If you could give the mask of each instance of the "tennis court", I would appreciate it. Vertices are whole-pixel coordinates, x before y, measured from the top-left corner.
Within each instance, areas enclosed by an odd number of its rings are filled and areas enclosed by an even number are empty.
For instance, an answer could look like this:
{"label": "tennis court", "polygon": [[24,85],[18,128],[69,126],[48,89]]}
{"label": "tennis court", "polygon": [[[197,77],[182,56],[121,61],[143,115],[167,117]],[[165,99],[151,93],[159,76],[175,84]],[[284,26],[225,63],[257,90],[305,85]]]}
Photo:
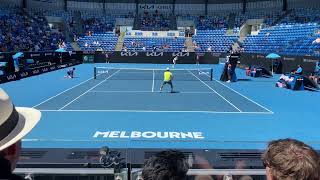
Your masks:
{"label": "tennis court", "polygon": [[[1,85],[12,98],[16,106],[25,106],[34,107],[42,111],[42,120],[23,141],[25,148],[99,148],[106,145],[112,148],[184,148],[207,149],[264,149],[268,140],[291,137],[302,140],[318,148],[320,143],[318,129],[319,122],[317,116],[319,93],[306,91],[296,92],[273,87],[277,77],[269,79],[262,78],[250,79],[229,84],[218,81],[223,65],[185,65],[179,64],[172,72],[174,76],[173,84],[175,93],[169,93],[171,89],[167,85],[162,92],[158,92],[163,79],[163,73],[168,65],[152,64],[123,64],[95,65],[98,67],[103,66],[109,69],[101,68],[94,80],[94,64],[83,64],[76,67],[76,78],[72,79],[63,78],[67,70],[61,70]],[[247,78],[244,71],[238,69],[237,74],[240,79]],[[212,81],[210,75],[212,69]],[[301,117],[309,121],[304,121]],[[137,133],[142,136],[137,137]]]}
{"label": "tennis court", "polygon": [[87,80],[73,87],[34,106],[43,111],[111,111],[134,112],[178,112],[229,113],[272,113],[271,111],[248,98],[233,90],[216,80],[212,78],[212,69],[208,68],[192,69],[174,69],[170,71],[173,73],[174,78],[173,82],[174,86],[174,92],[170,93],[170,87],[166,86],[162,92],[159,91],[165,69],[112,68],[107,68],[99,67],[95,69],[96,78]]}

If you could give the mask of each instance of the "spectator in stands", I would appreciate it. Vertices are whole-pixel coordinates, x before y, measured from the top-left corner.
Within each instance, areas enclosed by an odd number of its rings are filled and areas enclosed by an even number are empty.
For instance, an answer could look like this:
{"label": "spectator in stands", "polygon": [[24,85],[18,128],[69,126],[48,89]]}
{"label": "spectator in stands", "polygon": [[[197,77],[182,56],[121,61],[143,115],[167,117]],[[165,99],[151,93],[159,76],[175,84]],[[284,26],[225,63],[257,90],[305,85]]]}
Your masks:
{"label": "spectator in stands", "polygon": [[[233,169],[250,169],[250,168],[247,164],[246,160],[240,159],[241,160],[236,160],[235,164],[235,168]],[[233,178],[231,179],[236,180],[252,180],[254,179],[250,176],[246,175],[236,175],[231,177]]]}
{"label": "spectator in stands", "polygon": [[122,50],[123,52],[127,52],[128,50],[126,46],[124,45],[123,44]]}
{"label": "spectator in stands", "polygon": [[154,44],[152,47],[152,51],[155,52],[157,51],[157,48]]}
{"label": "spectator in stands", "polygon": [[320,81],[319,80],[319,76],[315,74],[311,74],[309,77],[309,79],[313,80],[317,85]]}
{"label": "spectator in stands", "polygon": [[39,122],[41,115],[40,111],[30,108],[15,107],[12,103],[9,97],[6,92],[0,89],[0,107],[1,111],[0,116],[0,179],[13,180],[21,180],[23,179],[13,174],[12,173],[15,168],[17,163],[19,159],[21,148],[21,140],[26,134],[30,132],[35,125]]}
{"label": "spectator in stands", "polygon": [[315,75],[316,75],[320,76],[320,59],[319,61],[315,63],[315,70],[314,71]]}
{"label": "spectator in stands", "polygon": [[319,61],[315,63],[315,68],[314,73],[313,73],[308,77],[316,83],[316,84],[320,82],[319,80],[320,76],[320,61]]}
{"label": "spectator in stands", "polygon": [[187,176],[187,173],[189,169],[189,165],[186,158],[182,152],[171,150],[167,151],[163,151],[158,153],[154,156],[148,159],[145,163],[143,168],[142,173],[143,180],[185,180]]}
{"label": "spectator in stands", "polygon": [[283,88],[289,88],[291,83],[294,79],[294,77],[290,77],[286,75],[282,74],[279,79],[277,83],[276,81],[276,87]]}
{"label": "spectator in stands", "polygon": [[292,139],[281,139],[279,140],[271,141],[269,144],[267,149],[262,156],[262,160],[266,168],[267,180],[320,180],[320,160],[319,156],[315,150],[311,147],[307,145],[300,141]]}
{"label": "spectator in stands", "polygon": [[294,72],[294,74],[302,75],[303,71],[302,67],[300,66],[302,65],[298,65],[298,67]]}
{"label": "spectator in stands", "polygon": [[3,46],[5,46],[5,51],[42,51],[56,49],[58,48],[58,40],[64,40],[65,38],[60,30],[54,31],[53,32],[51,28],[43,15],[37,14],[33,14],[31,17],[26,11],[14,11],[14,10],[7,15],[0,16],[0,27],[1,25],[0,34],[1,38],[2,36]]}

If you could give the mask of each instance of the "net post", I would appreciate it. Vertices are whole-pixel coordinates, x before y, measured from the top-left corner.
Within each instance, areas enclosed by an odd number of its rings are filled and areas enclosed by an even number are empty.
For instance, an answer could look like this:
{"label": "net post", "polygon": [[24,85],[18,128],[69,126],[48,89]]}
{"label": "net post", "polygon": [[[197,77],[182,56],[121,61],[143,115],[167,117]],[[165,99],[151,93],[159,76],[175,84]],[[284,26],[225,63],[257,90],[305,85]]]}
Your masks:
{"label": "net post", "polygon": [[213,68],[211,68],[210,71],[210,81],[214,80],[213,79]]}
{"label": "net post", "polygon": [[96,71],[97,71],[95,66],[94,69],[94,79],[96,79]]}

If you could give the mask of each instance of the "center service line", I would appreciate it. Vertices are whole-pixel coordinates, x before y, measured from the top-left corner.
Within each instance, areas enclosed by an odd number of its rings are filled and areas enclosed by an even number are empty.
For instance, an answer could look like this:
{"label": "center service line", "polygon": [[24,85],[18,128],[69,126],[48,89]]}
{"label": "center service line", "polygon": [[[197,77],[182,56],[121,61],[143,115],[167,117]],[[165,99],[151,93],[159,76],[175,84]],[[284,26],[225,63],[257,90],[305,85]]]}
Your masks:
{"label": "center service line", "polygon": [[220,94],[211,87],[206,83],[200,79],[200,78],[195,75],[190,71],[188,72],[191,74],[196,78],[202,83],[215,93],[223,99],[232,106],[240,112],[242,112],[240,109],[233,104]]}

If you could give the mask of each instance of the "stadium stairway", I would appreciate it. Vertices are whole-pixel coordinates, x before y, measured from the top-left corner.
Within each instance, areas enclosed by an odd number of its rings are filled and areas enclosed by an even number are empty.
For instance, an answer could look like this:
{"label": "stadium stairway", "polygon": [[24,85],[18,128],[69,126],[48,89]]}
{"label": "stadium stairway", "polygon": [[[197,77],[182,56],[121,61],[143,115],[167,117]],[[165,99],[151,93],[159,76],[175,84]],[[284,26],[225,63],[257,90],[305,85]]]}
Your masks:
{"label": "stadium stairway", "polygon": [[186,37],[186,39],[185,43],[187,46],[187,51],[190,52],[195,52],[194,45],[193,47],[192,37]]}
{"label": "stadium stairway", "polygon": [[121,34],[118,38],[118,39],[117,43],[115,47],[115,51],[121,51],[123,47],[125,33],[121,33]]}
{"label": "stadium stairway", "polygon": [[70,43],[72,48],[73,48],[74,51],[81,51],[80,47],[79,46],[76,42],[71,42],[73,43]]}

